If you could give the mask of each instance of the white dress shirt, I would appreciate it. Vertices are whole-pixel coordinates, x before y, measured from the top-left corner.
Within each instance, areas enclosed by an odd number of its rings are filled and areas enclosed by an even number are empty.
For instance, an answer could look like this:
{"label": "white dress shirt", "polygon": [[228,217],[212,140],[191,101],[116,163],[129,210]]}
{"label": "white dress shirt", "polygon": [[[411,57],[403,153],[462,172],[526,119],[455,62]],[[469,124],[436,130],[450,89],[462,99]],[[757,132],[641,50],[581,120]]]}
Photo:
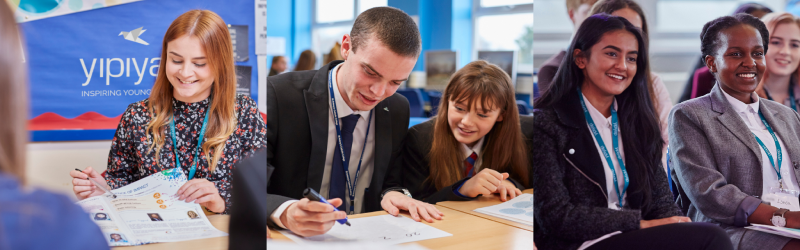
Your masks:
{"label": "white dress shirt", "polygon": [[[611,130],[612,124],[610,116],[607,118],[600,112],[584,97],[583,98],[585,103],[591,117],[595,124],[613,163],[616,172],[619,190],[622,191],[624,187],[624,177],[613,147],[613,141]],[[603,165],[603,169],[605,174],[607,195],[608,199],[608,208],[618,210],[617,204],[619,203],[618,195],[614,186],[613,174],[595,137],[592,134],[592,138]],[[620,155],[622,156],[623,164],[625,155],[622,140],[622,135],[618,133]],[[618,108],[616,100],[614,100],[613,105],[616,111]],[[624,201],[627,196],[627,191],[622,200]],[[587,126],[591,130],[588,123],[587,120]]]}
{"label": "white dress shirt", "polygon": [[[759,97],[753,92],[750,99],[755,100],[750,104],[746,104],[728,94],[723,90],[724,95],[735,111],[748,127],[752,133],[756,135],[773,155],[773,160],[777,165],[777,152],[774,141],[768,130],[761,120],[758,113],[759,107]],[[778,177],[769,158],[763,148],[759,145],[758,147],[760,151],[762,162],[761,166],[762,170],[762,196],[769,193],[771,187],[779,187]],[[797,181],[787,149],[781,138],[776,134],[776,136],[782,149],[782,162],[780,168],[781,174],[784,179],[784,189],[799,190]]]}
{"label": "white dress shirt", "polygon": [[[367,121],[370,117],[370,111],[355,111],[347,105],[338,89],[338,84],[336,79],[339,67],[343,64],[338,64],[331,71],[333,82],[334,99],[335,99],[339,119],[341,125],[341,118],[355,113],[361,115],[353,132],[353,138],[349,161],[350,180],[355,182],[356,198],[354,212],[357,214],[363,212],[363,199],[366,188],[368,188],[371,182],[374,169],[375,135],[375,114],[373,113],[371,121]],[[333,156],[338,139],[337,140],[332,103],[329,103],[329,113],[327,146],[323,177],[319,192],[320,195],[327,199],[329,198],[330,179],[333,160],[341,160],[341,155],[337,158]],[[285,202],[274,211],[271,217],[278,226],[285,228],[280,221],[280,216],[288,206],[297,201],[296,199]],[[346,195],[344,203],[345,211],[349,213],[350,200],[349,197],[349,191],[346,186]],[[358,179],[355,178],[363,146],[364,152]],[[368,122],[373,124],[369,128],[369,132],[365,148],[364,145]]]}

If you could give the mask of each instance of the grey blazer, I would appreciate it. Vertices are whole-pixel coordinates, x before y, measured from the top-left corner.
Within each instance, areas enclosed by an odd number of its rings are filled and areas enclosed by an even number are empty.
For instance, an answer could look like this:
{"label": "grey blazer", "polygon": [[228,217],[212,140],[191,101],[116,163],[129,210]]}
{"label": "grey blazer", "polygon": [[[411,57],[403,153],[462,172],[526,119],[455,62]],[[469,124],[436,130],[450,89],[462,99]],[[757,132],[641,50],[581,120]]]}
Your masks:
{"label": "grey blazer", "polygon": [[[762,192],[762,164],[760,148],[749,129],[727,100],[717,84],[708,95],[686,101],[675,106],[669,115],[669,144],[671,152],[673,170],[672,174],[680,192],[677,202],[684,212],[695,222],[709,222],[718,224],[727,231],[736,249],[781,249],[789,239],[782,237],[750,230],[742,228],[747,225],[745,212],[739,206],[746,200],[758,202]],[[786,146],[784,155],[791,159],[795,174],[800,180],[800,171],[797,163],[800,159],[800,116],[791,109],[780,104],[760,97],[759,109]],[[739,223],[735,223],[738,212]]]}

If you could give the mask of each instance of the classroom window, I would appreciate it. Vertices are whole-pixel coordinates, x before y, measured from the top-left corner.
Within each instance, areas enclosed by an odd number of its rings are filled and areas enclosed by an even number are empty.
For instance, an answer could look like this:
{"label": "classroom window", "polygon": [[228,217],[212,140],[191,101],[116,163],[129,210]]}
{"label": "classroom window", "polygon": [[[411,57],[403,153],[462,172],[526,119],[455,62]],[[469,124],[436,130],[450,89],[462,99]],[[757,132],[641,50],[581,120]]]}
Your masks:
{"label": "classroom window", "polygon": [[480,6],[483,7],[489,7],[506,6],[510,6],[524,4],[532,4],[534,0],[480,0]]}
{"label": "classroom window", "polygon": [[534,20],[533,25],[535,33],[572,33],[573,29],[572,21],[569,18],[564,0],[537,0],[535,3],[536,7],[534,9]]}
{"label": "classroom window", "polygon": [[321,67],[324,59],[336,42],[341,43],[343,35],[348,34],[351,29],[356,17],[362,12],[374,7],[387,6],[389,0],[314,0],[315,19],[312,23],[312,48],[309,48],[317,55],[317,63],[316,67]]}
{"label": "classroom window", "polygon": [[359,13],[374,7],[387,6],[388,4],[388,0],[360,0],[359,3]]}
{"label": "classroom window", "polygon": [[704,24],[721,16],[730,15],[740,4],[751,2],[756,2],[764,5],[770,8],[774,11],[781,11],[785,9],[785,4],[784,0],[763,0],[759,1],[747,0],[660,0],[656,5],[657,27],[658,32],[700,33]]}
{"label": "classroom window", "polygon": [[534,10],[532,1],[516,0],[489,1],[485,0],[481,0],[480,4],[476,5],[476,9],[474,17],[474,30],[473,57],[476,57],[478,51],[489,51],[512,50],[517,51],[517,68],[519,73],[532,73],[533,65],[533,50]]}
{"label": "classroom window", "polygon": [[354,19],[354,0],[316,0],[316,23],[326,23],[342,21],[346,21]]}

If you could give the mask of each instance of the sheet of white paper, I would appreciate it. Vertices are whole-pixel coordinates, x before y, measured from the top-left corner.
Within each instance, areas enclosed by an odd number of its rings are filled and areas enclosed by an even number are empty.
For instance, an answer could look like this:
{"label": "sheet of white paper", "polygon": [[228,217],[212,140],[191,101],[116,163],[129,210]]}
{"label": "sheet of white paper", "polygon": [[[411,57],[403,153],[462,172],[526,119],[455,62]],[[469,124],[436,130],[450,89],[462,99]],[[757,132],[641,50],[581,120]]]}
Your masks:
{"label": "sheet of white paper", "polygon": [[769,233],[782,236],[791,238],[800,239],[800,230],[796,229],[788,228],[784,228],[766,225],[758,224],[752,224],[752,226],[745,227],[745,228],[758,231]]}
{"label": "sheet of white paper", "polygon": [[475,209],[474,211],[496,217],[521,223],[528,225],[533,226],[533,194],[523,194],[513,199],[497,205]]}
{"label": "sheet of white paper", "polygon": [[391,215],[383,215],[363,218],[349,219],[352,227],[336,223],[326,234],[315,236],[305,238],[294,234],[289,231],[281,231],[286,236],[299,244],[326,242],[374,243],[378,244],[389,245],[453,236],[451,234],[403,216],[395,217]]}
{"label": "sheet of white paper", "polygon": [[267,249],[272,250],[372,250],[376,249],[387,250],[426,250],[428,249],[414,244],[399,246],[388,246],[383,244],[373,243],[316,243],[298,244],[287,241],[277,241],[267,240]]}

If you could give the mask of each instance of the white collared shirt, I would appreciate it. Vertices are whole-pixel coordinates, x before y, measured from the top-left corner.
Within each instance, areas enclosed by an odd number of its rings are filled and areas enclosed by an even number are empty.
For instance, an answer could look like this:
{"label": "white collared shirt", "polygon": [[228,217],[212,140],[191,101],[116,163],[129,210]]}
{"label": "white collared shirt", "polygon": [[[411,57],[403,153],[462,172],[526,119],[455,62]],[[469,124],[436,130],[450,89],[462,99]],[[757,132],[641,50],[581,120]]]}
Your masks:
{"label": "white collared shirt", "polygon": [[[361,116],[358,121],[353,133],[353,140],[350,154],[349,163],[350,179],[355,182],[356,198],[354,213],[358,214],[363,211],[363,199],[366,188],[368,188],[371,182],[374,169],[375,135],[375,114],[373,114],[371,120],[367,121],[370,116],[370,111],[354,111],[347,105],[339,91],[336,77],[339,67],[343,64],[338,64],[331,71],[333,82],[334,99],[336,103],[338,114],[341,123],[341,118],[355,113]],[[333,103],[329,102],[328,133],[326,154],[323,177],[319,192],[320,195],[327,199],[329,198],[330,180],[332,165],[334,159],[341,160],[341,155],[337,159],[333,155],[338,142],[334,120],[333,107]],[[285,202],[275,210],[271,216],[272,220],[281,228],[286,228],[280,221],[280,216],[287,207],[298,200],[291,200]],[[346,186],[345,207],[344,211],[349,213],[350,200],[349,197],[349,191]],[[364,152],[358,179],[355,178],[363,146]],[[365,137],[369,121],[373,125],[369,127],[369,134],[364,148]],[[297,167],[307,167],[305,166],[294,166]]]}
{"label": "white collared shirt", "polygon": [[[624,176],[613,148],[612,133],[611,129],[612,127],[611,117],[607,118],[593,106],[585,96],[582,96],[584,102],[585,102],[590,115],[602,139],[613,163],[617,175],[618,187],[620,191],[624,189]],[[603,169],[605,174],[606,188],[608,200],[608,208],[618,210],[617,204],[619,203],[618,195],[614,186],[613,174],[595,137],[592,134],[592,138],[595,144],[596,149],[601,159],[603,165]],[[622,142],[622,135],[618,134],[620,154],[624,163],[625,154]],[[616,111],[618,108],[616,100],[614,100],[613,105]],[[627,196],[627,191],[623,196],[623,202]],[[591,129],[587,120],[587,126],[591,131]]]}
{"label": "white collared shirt", "polygon": [[[363,204],[363,197],[365,189],[369,187],[373,175],[375,144],[375,114],[372,115],[372,121],[366,121],[370,118],[370,111],[354,111],[347,105],[339,91],[337,79],[338,70],[342,64],[339,64],[332,69],[333,89],[338,113],[338,117],[342,118],[355,113],[361,115],[353,132],[353,139],[349,161],[350,180],[356,182],[356,201],[354,211],[356,214],[362,212]],[[332,103],[329,103],[328,135],[325,165],[324,172],[320,189],[320,194],[327,199],[329,198],[330,179],[333,160],[340,160],[341,156],[333,157],[337,141]],[[361,153],[363,146],[364,152],[360,170],[358,180],[355,179]],[[366,143],[366,147],[364,147],[364,139],[368,125],[368,122],[372,123]],[[346,190],[346,210],[349,214],[350,199],[349,198],[349,190]]]}
{"label": "white collared shirt", "polygon": [[[751,99],[754,100],[751,104],[746,104],[731,96],[723,90],[722,90],[727,100],[731,105],[734,110],[744,122],[750,130],[750,132],[758,137],[773,155],[773,161],[777,162],[777,152],[774,141],[768,130],[761,120],[758,113],[760,103],[759,98],[755,93],[751,93]],[[776,136],[782,149],[782,161],[780,169],[782,177],[784,178],[784,189],[799,190],[797,181],[786,146],[780,137],[776,132]],[[779,187],[778,177],[766,153],[760,145],[758,147],[760,151],[762,162],[761,166],[762,170],[762,196],[769,193],[771,187]]]}
{"label": "white collared shirt", "polygon": [[466,160],[474,151],[478,157],[474,164],[473,165],[473,176],[479,172],[480,172],[480,168],[482,161],[482,148],[484,141],[484,137],[480,138],[473,147],[469,148],[466,144],[462,143],[461,142],[462,159]]}

